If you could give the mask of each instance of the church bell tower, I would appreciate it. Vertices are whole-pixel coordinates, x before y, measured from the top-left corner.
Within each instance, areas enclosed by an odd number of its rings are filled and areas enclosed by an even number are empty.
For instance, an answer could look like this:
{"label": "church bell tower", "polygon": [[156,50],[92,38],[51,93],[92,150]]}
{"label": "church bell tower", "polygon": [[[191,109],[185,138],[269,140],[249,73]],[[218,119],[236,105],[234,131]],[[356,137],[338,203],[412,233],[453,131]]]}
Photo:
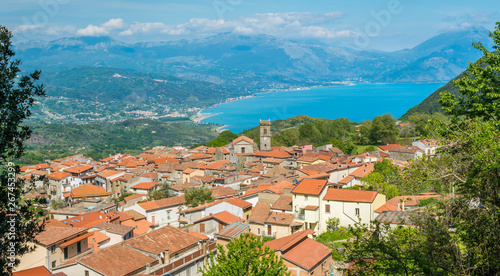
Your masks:
{"label": "church bell tower", "polygon": [[271,129],[270,131],[271,122],[270,120],[266,121],[267,120],[260,120],[260,150],[263,151],[270,151],[271,149]]}

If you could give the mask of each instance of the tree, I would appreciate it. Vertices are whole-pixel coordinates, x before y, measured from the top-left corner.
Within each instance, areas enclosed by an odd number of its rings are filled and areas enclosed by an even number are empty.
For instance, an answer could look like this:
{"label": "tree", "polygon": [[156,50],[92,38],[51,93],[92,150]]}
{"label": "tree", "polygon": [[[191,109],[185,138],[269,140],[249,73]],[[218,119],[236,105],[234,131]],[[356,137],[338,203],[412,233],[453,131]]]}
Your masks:
{"label": "tree", "polygon": [[[347,260],[352,261],[360,268],[383,275],[500,275],[500,264],[497,259],[500,254],[500,244],[498,240],[500,233],[500,121],[498,116],[500,101],[497,88],[492,85],[500,83],[500,22],[498,22],[495,31],[490,34],[496,44],[496,52],[485,52],[480,43],[474,45],[486,54],[481,63],[469,64],[468,70],[471,74],[456,82],[463,96],[457,99],[444,92],[440,100],[446,113],[451,116],[451,122],[433,122],[439,143],[443,146],[439,156],[428,160],[424,159],[415,162],[405,170],[403,186],[406,191],[415,192],[424,187],[438,187],[444,192],[456,191],[459,197],[441,200],[436,205],[428,207],[426,212],[414,213],[419,214],[413,222],[416,235],[400,235],[392,230],[381,228],[370,229],[359,227],[354,229],[360,233],[347,251]],[[409,248],[404,244],[414,244]]]}
{"label": "tree", "polygon": [[362,180],[368,190],[375,190],[386,195],[388,199],[399,195],[398,187],[402,181],[402,177],[400,169],[396,166],[392,164],[389,160],[384,159],[380,162],[376,162],[374,166],[374,170],[363,178]]}
{"label": "tree", "polygon": [[165,198],[173,197],[175,195],[171,189],[170,185],[166,183],[162,184],[160,184],[157,189],[152,192],[149,192],[148,195],[149,200],[157,200]]}
{"label": "tree", "polygon": [[380,141],[384,144],[391,143],[396,143],[396,137],[399,132],[396,126],[395,119],[389,113],[384,115],[375,117],[372,122],[370,134],[370,141],[374,144]]}
{"label": "tree", "polygon": [[34,249],[27,243],[35,241],[35,235],[43,230],[43,224],[37,224],[38,210],[34,208],[35,201],[21,201],[21,195],[23,191],[23,182],[15,179],[15,174],[19,172],[19,167],[10,162],[20,157],[24,151],[23,142],[30,137],[31,131],[28,126],[21,125],[30,115],[30,108],[34,103],[35,97],[45,95],[43,85],[36,85],[35,82],[39,79],[40,71],[36,71],[28,75],[20,75],[20,60],[13,60],[14,53],[11,42],[12,34],[4,27],[0,25],[0,161],[0,221],[4,222],[0,224],[0,266],[2,275],[9,275],[12,270],[20,262],[18,258]]}
{"label": "tree", "polygon": [[327,228],[331,230],[336,230],[338,227],[340,223],[340,219],[335,217],[336,218],[329,218],[326,222]]}
{"label": "tree", "polygon": [[208,202],[212,202],[216,199],[212,196],[212,191],[209,189],[205,187],[199,187],[201,188],[186,189],[184,190],[185,200],[186,200],[186,204],[190,204],[193,207],[195,207],[199,205],[199,204],[203,204],[206,200]]}
{"label": "tree", "polygon": [[216,139],[209,141],[207,144],[208,147],[222,147],[230,143],[230,142],[238,137],[239,136],[235,134],[229,130],[224,130],[226,131],[221,132]]}
{"label": "tree", "polygon": [[500,120],[500,55],[498,52],[500,49],[500,25],[498,21],[494,32],[489,34],[495,43],[493,47],[496,51],[491,53],[480,43],[473,43],[474,47],[482,52],[484,56],[479,60],[474,63],[469,63],[464,77],[454,81],[454,85],[459,87],[459,90],[462,95],[459,99],[447,91],[442,93],[439,102],[442,106],[446,114],[452,116],[456,120],[462,116],[469,118],[481,118],[496,121]]}
{"label": "tree", "polygon": [[222,245],[216,245],[219,252],[214,258],[213,254],[209,263],[202,272],[203,276],[216,276],[220,275],[233,276],[278,276],[291,275],[283,261],[274,250],[270,250],[269,247],[264,247],[265,241],[263,237],[253,235],[245,233],[238,238],[227,244],[227,251]]}

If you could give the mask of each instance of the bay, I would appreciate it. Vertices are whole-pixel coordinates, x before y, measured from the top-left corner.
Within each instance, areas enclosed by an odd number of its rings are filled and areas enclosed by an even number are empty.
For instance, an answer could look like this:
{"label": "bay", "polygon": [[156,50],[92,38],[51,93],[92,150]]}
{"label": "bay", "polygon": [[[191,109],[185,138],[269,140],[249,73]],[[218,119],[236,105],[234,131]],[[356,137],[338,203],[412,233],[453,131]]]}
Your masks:
{"label": "bay", "polygon": [[444,84],[439,82],[431,84],[360,84],[349,86],[320,87],[303,90],[263,93],[256,94],[255,97],[247,98],[226,103],[204,110],[202,115],[218,114],[202,120],[202,122],[226,125],[225,129],[229,129],[235,133],[257,126],[260,120],[280,120],[304,114],[316,118],[323,118],[334,119],[343,117],[355,122],[360,122],[364,120],[371,120],[376,116],[389,113],[397,119],[410,108],[416,105]]}

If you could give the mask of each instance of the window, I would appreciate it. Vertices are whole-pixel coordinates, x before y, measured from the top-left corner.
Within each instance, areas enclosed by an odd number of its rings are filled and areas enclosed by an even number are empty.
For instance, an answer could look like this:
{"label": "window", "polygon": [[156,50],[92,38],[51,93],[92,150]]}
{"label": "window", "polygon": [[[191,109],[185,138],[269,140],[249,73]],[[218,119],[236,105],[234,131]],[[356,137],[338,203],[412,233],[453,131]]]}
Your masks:
{"label": "window", "polygon": [[200,223],[200,227],[199,225],[200,229],[200,233],[204,233],[205,231],[205,227],[204,223]]}
{"label": "window", "polygon": [[304,198],[305,201],[309,200],[308,199],[308,195],[305,195]]}
{"label": "window", "polygon": [[360,215],[360,211],[359,208],[355,208],[355,215],[358,216]]}
{"label": "window", "polygon": [[89,271],[87,270],[85,270],[85,276],[89,276]]}
{"label": "window", "polygon": [[56,265],[56,261],[53,261],[52,263],[52,267],[53,269]]}
{"label": "window", "polygon": [[68,249],[66,246],[64,249],[64,259],[66,260],[68,257]]}
{"label": "window", "polygon": [[55,246],[51,246],[50,249],[51,253],[55,253],[56,246],[54,245]]}
{"label": "window", "polygon": [[167,211],[167,218],[170,219],[171,218],[170,215],[170,211]]}
{"label": "window", "polygon": [[81,253],[81,244],[80,240],[77,244],[77,252],[78,254]]}
{"label": "window", "polygon": [[242,147],[241,149],[241,153],[245,153],[245,147]]}
{"label": "window", "polygon": [[327,204],[325,206],[325,211],[326,213],[330,213],[330,206],[331,205]]}
{"label": "window", "polygon": [[259,227],[257,230],[258,234],[259,236],[261,232],[260,228]]}

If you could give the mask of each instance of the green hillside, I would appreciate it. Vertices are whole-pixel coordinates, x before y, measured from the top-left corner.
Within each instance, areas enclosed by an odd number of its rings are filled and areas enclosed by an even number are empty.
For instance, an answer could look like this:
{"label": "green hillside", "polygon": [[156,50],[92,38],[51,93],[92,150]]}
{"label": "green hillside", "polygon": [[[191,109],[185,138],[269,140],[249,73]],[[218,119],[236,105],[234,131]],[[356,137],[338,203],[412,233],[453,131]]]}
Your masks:
{"label": "green hillside", "polygon": [[78,124],[72,123],[54,124],[33,123],[29,125],[33,130],[32,138],[26,143],[27,153],[19,160],[19,164],[32,164],[40,162],[46,159],[54,159],[79,153],[93,158],[98,159],[117,153],[138,154],[144,150],[157,146],[190,146],[197,143],[203,143],[217,137],[215,126],[208,124],[173,122],[162,122],[155,120],[129,120],[117,123],[105,123],[99,122],[87,124]]}
{"label": "green hillside", "polygon": [[442,112],[441,106],[438,101],[441,92],[447,91],[454,95],[459,96],[460,95],[458,87],[454,86],[452,82],[463,77],[464,77],[465,72],[464,72],[443,86],[438,89],[426,98],[419,104],[411,108],[399,118],[404,121],[408,120],[409,116],[415,113],[428,114],[433,114],[437,112]]}

